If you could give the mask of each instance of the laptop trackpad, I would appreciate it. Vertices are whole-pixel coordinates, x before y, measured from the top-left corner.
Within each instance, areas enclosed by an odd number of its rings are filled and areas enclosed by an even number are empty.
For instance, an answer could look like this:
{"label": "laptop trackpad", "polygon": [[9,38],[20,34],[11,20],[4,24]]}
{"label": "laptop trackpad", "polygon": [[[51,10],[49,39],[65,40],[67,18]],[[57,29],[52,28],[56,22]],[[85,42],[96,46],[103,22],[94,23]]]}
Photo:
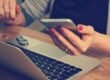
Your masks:
{"label": "laptop trackpad", "polygon": [[34,46],[30,48],[31,50],[36,52],[40,54],[46,55],[46,56],[59,59],[67,55],[69,55],[57,47],[49,44],[44,43],[40,43],[40,44]]}

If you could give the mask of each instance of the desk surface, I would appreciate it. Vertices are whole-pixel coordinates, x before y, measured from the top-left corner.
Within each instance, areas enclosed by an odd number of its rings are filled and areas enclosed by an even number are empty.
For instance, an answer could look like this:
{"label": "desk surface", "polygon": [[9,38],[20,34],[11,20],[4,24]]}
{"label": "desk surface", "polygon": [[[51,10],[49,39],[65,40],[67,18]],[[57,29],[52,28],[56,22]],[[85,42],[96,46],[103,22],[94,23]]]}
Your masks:
{"label": "desk surface", "polygon": [[[86,55],[97,58],[98,59],[102,62],[101,65],[96,68],[80,78],[80,80],[110,80],[110,68],[109,70],[110,66],[110,55],[108,55],[99,51],[93,49],[89,49],[86,53]],[[25,35],[31,37],[35,39],[40,39],[38,40],[44,41],[48,43],[54,44],[50,37],[48,35],[35,31],[28,29],[22,28],[20,33],[21,35]],[[20,75],[16,74],[15,73],[5,69],[5,68],[0,67],[0,80],[28,80],[26,78]]]}

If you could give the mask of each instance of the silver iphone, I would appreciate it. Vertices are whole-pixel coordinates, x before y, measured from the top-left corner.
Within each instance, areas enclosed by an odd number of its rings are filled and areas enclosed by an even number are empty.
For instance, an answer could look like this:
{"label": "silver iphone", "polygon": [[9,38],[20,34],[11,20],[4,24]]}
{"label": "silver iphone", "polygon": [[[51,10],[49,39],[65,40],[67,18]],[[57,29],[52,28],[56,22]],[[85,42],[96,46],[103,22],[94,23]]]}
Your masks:
{"label": "silver iphone", "polygon": [[51,28],[56,27],[54,28],[63,27],[68,27],[74,29],[76,29],[76,26],[74,22],[70,19],[42,19],[39,21],[47,27],[47,28]]}

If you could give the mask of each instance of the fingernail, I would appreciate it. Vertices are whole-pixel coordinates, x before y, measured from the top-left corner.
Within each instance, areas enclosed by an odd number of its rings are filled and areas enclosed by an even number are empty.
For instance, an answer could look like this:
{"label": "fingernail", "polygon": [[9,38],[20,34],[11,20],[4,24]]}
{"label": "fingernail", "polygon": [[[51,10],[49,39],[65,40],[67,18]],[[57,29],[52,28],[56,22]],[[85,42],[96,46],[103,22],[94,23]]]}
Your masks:
{"label": "fingernail", "polygon": [[62,33],[63,31],[64,33],[64,28],[63,27],[60,29]]}
{"label": "fingernail", "polygon": [[49,32],[55,33],[57,31],[53,28],[49,30],[51,31]]}
{"label": "fingernail", "polygon": [[82,25],[78,25],[78,30],[81,31],[83,30],[83,26]]}
{"label": "fingernail", "polygon": [[16,13],[20,13],[20,9],[21,10],[19,6],[20,5],[16,5]]}
{"label": "fingernail", "polygon": [[10,20],[14,21],[16,19],[13,18]]}
{"label": "fingernail", "polygon": [[16,5],[16,10],[20,10],[20,9],[19,5]]}

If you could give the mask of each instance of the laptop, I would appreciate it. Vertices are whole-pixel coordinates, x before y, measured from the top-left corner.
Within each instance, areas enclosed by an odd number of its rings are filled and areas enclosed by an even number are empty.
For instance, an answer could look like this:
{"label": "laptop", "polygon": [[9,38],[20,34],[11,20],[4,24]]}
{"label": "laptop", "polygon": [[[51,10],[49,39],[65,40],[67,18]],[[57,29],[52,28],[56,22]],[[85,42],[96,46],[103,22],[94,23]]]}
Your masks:
{"label": "laptop", "polygon": [[96,67],[100,64],[100,61],[94,58],[83,55],[75,56],[68,55],[68,54],[61,50],[57,47],[47,43],[43,42],[39,40],[33,39],[29,37],[25,36],[23,36],[24,38],[28,40],[29,45],[24,47],[22,46],[17,45],[13,44],[9,44],[2,42],[0,42],[0,65],[1,65],[17,72],[24,75],[29,77],[33,80],[76,80],[80,77]]}

